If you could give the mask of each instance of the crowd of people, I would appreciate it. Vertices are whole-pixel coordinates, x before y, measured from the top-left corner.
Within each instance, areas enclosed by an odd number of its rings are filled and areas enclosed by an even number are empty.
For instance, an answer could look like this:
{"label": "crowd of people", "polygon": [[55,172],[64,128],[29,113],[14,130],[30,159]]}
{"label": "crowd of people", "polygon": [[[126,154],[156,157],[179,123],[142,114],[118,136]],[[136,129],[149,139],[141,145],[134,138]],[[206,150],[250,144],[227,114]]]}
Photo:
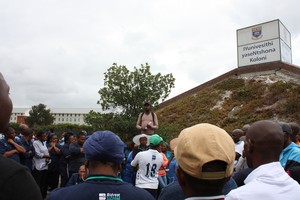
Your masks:
{"label": "crowd of people", "polygon": [[60,140],[53,130],[35,132],[25,124],[19,125],[20,133],[16,134],[14,129],[8,126],[12,105],[9,95],[9,87],[0,72],[0,131],[3,135],[0,141],[0,199],[47,199],[51,200],[62,199],[73,199],[125,200],[130,199],[151,200],[155,199],[166,200],[226,199],[230,200],[271,199],[288,199],[295,200],[300,198],[300,148],[299,144],[300,128],[297,123],[287,123],[264,120],[245,125],[228,133],[223,129],[212,124],[202,123],[186,128],[180,132],[179,136],[168,142],[154,132],[159,128],[157,116],[151,109],[151,105],[148,101],[144,105],[144,111],[138,115],[136,128],[142,132],[135,136],[127,145],[114,133],[110,131],[97,131],[90,135],[83,131],[76,134],[69,132],[64,134],[63,140]]}

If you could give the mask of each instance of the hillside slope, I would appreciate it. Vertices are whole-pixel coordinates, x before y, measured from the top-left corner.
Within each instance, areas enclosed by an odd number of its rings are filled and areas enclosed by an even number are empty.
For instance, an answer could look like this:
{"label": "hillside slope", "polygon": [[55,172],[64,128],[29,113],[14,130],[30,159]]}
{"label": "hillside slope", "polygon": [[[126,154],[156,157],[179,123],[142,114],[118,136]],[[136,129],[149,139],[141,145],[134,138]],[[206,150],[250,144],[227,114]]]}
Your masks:
{"label": "hillside slope", "polygon": [[240,128],[245,124],[254,122],[263,119],[270,119],[279,121],[294,122],[300,123],[300,84],[296,81],[291,80],[277,75],[260,75],[262,76],[238,78],[231,78],[206,88],[194,94],[177,101],[176,102],[157,111],[160,123],[160,127],[166,124],[174,125],[175,129],[174,133],[165,133],[167,138],[172,138],[179,134],[182,129],[196,124],[205,122],[214,124],[224,129],[229,132],[236,128]]}

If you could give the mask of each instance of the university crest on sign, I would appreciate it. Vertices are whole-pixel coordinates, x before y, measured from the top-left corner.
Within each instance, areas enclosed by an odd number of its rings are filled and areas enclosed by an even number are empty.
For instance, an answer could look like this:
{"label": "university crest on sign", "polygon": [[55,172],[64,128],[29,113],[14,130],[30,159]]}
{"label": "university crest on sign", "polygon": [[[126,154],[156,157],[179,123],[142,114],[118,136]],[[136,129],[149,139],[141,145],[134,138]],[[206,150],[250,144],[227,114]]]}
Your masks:
{"label": "university crest on sign", "polygon": [[263,35],[262,34],[262,26],[259,26],[252,28],[252,39],[255,40],[261,39]]}

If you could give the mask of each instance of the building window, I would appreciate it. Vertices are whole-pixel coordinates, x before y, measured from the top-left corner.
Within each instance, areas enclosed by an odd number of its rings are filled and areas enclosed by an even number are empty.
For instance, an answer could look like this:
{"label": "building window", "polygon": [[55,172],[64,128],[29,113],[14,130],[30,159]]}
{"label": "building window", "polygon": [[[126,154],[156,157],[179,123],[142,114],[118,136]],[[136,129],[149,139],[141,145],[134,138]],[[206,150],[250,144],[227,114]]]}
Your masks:
{"label": "building window", "polygon": [[64,118],[62,118],[62,121],[64,121]]}

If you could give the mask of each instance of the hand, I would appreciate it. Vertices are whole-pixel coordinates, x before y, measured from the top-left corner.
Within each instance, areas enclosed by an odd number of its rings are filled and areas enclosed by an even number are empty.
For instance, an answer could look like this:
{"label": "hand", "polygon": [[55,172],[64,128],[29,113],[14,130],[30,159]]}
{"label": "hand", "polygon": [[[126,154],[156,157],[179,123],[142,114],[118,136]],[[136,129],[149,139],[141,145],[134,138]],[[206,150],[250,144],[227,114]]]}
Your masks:
{"label": "hand", "polygon": [[148,128],[152,129],[152,126],[148,124],[147,127]]}
{"label": "hand", "polygon": [[15,143],[14,142],[14,140],[12,139],[8,139],[7,142],[11,144]]}
{"label": "hand", "polygon": [[51,143],[51,147],[55,147],[55,143]]}

